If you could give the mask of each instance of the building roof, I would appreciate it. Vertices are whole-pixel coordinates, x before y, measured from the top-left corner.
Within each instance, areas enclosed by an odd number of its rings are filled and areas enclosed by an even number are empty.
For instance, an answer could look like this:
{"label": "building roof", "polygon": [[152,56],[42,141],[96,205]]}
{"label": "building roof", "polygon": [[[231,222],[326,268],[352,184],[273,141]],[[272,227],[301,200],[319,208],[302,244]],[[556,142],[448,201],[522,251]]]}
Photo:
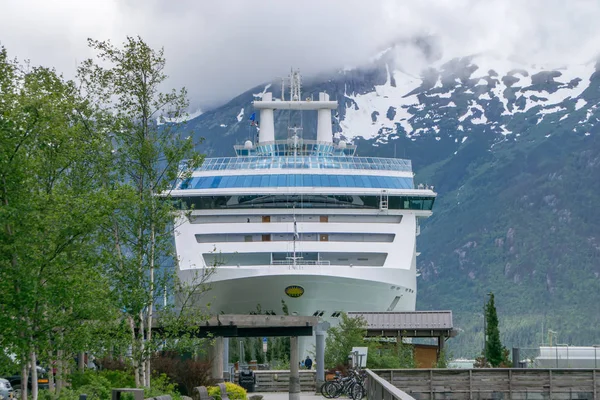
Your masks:
{"label": "building roof", "polygon": [[453,328],[452,311],[416,311],[414,312],[349,312],[348,317],[361,317],[365,319],[367,323],[367,330],[369,334],[380,334],[383,336],[389,336],[391,332],[395,332],[394,336],[438,336],[443,333],[446,336],[455,336],[456,332]]}

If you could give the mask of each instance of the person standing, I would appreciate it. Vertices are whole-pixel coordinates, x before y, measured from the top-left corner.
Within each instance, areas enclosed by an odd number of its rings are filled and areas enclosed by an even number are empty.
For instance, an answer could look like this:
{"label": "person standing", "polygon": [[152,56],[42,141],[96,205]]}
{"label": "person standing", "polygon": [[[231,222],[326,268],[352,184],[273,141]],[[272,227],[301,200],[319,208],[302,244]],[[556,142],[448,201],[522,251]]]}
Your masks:
{"label": "person standing", "polygon": [[311,358],[309,357],[311,356],[307,356],[306,361],[305,359],[304,364],[306,368],[306,369],[310,370],[312,366],[313,363]]}

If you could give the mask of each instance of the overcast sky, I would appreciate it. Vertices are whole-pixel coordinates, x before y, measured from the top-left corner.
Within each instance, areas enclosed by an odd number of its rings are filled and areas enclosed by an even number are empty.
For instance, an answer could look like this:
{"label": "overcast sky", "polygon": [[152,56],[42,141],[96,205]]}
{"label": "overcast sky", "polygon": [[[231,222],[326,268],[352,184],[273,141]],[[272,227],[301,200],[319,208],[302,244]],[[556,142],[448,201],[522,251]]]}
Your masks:
{"label": "overcast sky", "polygon": [[394,41],[416,35],[430,34],[440,38],[445,58],[492,50],[503,57],[515,57],[529,62],[568,63],[585,61],[597,55],[600,48],[600,0],[274,0],[0,0],[0,42],[13,56],[55,68],[72,78],[77,63],[92,55],[86,47],[86,38],[110,39],[119,44],[128,35],[140,35],[154,47],[165,46],[171,87],[187,86],[194,108],[222,102],[257,84],[287,74],[291,66],[298,67],[306,75],[350,65],[359,65]]}

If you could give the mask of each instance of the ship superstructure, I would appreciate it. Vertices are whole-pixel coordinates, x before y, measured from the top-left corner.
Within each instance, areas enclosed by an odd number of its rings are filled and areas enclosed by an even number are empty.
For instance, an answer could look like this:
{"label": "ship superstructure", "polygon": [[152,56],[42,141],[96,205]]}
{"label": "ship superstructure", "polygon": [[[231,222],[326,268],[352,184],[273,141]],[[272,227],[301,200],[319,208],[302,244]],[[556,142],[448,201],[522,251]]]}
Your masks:
{"label": "ship superstructure", "polygon": [[[172,196],[180,199],[187,210],[175,224],[175,240],[181,279],[190,280],[208,268],[216,269],[210,279],[211,291],[204,297],[214,313],[248,314],[260,308],[264,313],[282,314],[282,299],[290,314],[319,316],[334,321],[344,311],[410,311],[415,309],[416,293],[416,238],[419,234],[419,219],[430,216],[436,194],[431,188],[414,186],[411,161],[402,159],[355,156],[356,147],[342,140],[334,140],[331,112],[339,106],[325,93],[319,93],[317,100],[301,100],[299,76],[292,75],[289,99],[274,99],[271,93],[264,93],[261,99],[254,102],[254,108],[260,112],[258,140],[235,146],[236,157],[207,158],[190,178],[179,183]],[[315,111],[319,114],[316,139],[303,138],[300,127],[290,127],[284,140],[275,140],[274,117],[275,110]]]}

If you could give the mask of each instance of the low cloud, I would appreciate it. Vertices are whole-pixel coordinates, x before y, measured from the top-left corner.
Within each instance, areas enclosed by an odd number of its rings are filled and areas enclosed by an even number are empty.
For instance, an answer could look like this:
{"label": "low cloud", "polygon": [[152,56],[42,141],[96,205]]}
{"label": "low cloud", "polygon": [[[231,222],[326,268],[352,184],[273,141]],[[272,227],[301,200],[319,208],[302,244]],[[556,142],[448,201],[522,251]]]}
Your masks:
{"label": "low cloud", "polygon": [[417,0],[400,2],[393,0],[366,1],[358,0],[307,0],[300,2],[269,0],[178,1],[154,0],[59,0],[51,2],[40,0],[4,0],[0,17],[0,41],[14,57],[31,60],[33,64],[51,65],[71,78],[78,62],[92,55],[86,46],[86,38],[109,39],[116,43],[122,42],[126,35],[140,35],[154,47],[165,46],[171,87],[187,86],[194,107],[208,107],[220,103],[257,84],[287,74],[291,65],[308,75],[344,67],[361,65],[378,52],[398,42],[396,56],[403,67],[416,73],[428,61],[413,45],[415,37],[433,37],[443,59],[489,51],[500,57],[527,63],[547,64],[553,66],[590,61],[600,49],[600,3],[595,0]]}

